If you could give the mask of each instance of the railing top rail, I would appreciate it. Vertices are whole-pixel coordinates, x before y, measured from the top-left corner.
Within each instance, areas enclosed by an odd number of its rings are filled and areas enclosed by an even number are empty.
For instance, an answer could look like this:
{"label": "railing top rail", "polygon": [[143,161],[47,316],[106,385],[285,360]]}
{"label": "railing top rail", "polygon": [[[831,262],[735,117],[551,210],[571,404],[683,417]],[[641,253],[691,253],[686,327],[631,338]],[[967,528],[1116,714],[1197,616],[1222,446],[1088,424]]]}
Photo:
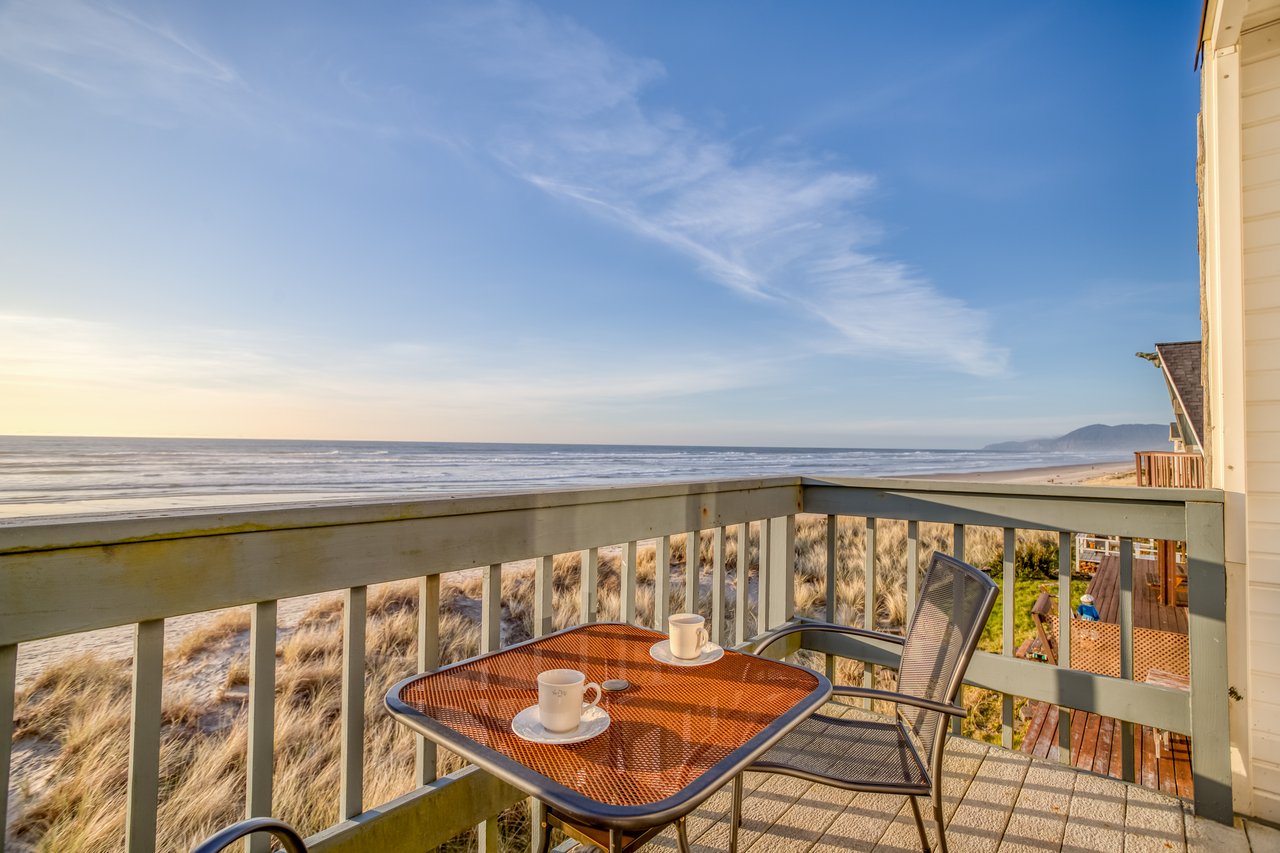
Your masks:
{"label": "railing top rail", "polygon": [[290,530],[563,507],[686,496],[712,496],[716,494],[800,486],[799,476],[579,488],[545,488],[534,491],[481,493],[458,496],[386,498],[350,498],[171,510],[129,511],[77,515],[35,516],[0,520],[0,554],[278,530]]}
{"label": "railing top rail", "polygon": [[280,507],[245,507],[93,518],[26,519],[0,526],[0,644],[239,605],[434,574],[809,511],[964,524],[1106,533],[1169,539],[1186,539],[1187,506],[1221,501],[1221,492],[1209,490],[1020,485],[932,480],[780,477],[380,502],[343,501]]}
{"label": "railing top rail", "polygon": [[905,494],[951,494],[1165,504],[1224,501],[1222,490],[1134,487],[1021,484],[934,479],[802,477],[699,481],[633,486],[609,486],[417,498],[371,500],[358,498],[211,507],[14,518],[0,518],[0,554],[5,554],[276,530],[301,529],[445,517],[526,509],[595,505],[614,502],[778,488],[826,486]]}
{"label": "railing top rail", "polygon": [[532,493],[404,503],[342,503],[278,509],[253,508],[188,514],[14,525],[0,531],[0,645],[247,604],[430,575],[798,513],[802,497],[798,477]]}
{"label": "railing top rail", "polygon": [[824,486],[876,490],[885,492],[984,495],[995,497],[1012,496],[1033,498],[1089,500],[1094,502],[1184,504],[1189,502],[1206,503],[1223,503],[1224,495],[1220,489],[1185,489],[1126,486],[1095,486],[1048,484],[1025,484],[966,481],[945,479],[866,478],[815,477],[808,476],[800,478],[804,487]]}

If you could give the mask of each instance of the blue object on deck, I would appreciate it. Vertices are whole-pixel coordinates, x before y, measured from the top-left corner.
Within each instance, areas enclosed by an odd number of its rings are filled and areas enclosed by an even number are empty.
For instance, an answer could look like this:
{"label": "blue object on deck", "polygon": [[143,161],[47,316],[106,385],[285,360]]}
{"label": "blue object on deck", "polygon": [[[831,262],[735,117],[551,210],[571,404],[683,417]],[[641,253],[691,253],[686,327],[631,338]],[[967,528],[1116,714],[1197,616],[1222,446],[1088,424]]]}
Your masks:
{"label": "blue object on deck", "polygon": [[1081,619],[1088,621],[1100,621],[1100,613],[1092,603],[1081,603],[1078,608],[1078,613]]}

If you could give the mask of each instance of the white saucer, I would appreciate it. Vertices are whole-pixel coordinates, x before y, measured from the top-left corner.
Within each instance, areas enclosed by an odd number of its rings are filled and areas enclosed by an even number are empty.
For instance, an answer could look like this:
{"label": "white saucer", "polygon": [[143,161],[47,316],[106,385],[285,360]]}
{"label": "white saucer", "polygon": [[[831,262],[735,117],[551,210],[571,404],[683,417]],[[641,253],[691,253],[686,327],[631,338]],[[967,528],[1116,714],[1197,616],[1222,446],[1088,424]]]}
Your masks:
{"label": "white saucer", "polygon": [[511,727],[515,734],[525,740],[537,743],[550,744],[570,744],[584,741],[593,738],[602,733],[609,727],[611,720],[607,712],[597,706],[590,707],[583,712],[579,726],[575,729],[565,732],[551,732],[544,728],[539,719],[539,709],[537,705],[533,705],[518,713],[512,720]]}
{"label": "white saucer", "polygon": [[702,666],[721,659],[724,654],[724,649],[716,644],[708,642],[702,648],[698,657],[693,659],[678,658],[672,653],[669,640],[663,640],[653,645],[650,649],[651,656],[660,662],[680,666]]}

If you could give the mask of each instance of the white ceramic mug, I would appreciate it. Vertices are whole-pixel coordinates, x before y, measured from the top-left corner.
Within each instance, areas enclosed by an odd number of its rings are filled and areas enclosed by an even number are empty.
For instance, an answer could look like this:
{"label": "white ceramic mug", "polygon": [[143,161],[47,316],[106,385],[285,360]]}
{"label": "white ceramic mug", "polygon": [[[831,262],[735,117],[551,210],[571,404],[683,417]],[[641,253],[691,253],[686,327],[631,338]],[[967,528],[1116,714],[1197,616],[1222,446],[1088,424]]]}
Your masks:
{"label": "white ceramic mug", "polygon": [[[542,672],[538,675],[539,695],[539,721],[546,730],[559,733],[571,731],[579,727],[583,711],[598,704],[602,695],[600,686],[596,683],[585,684],[585,674],[579,671],[568,669],[555,669]],[[584,694],[593,687],[596,692],[591,702],[584,702]]]}
{"label": "white ceramic mug", "polygon": [[705,627],[705,617],[695,614],[678,614],[669,617],[669,644],[673,656],[680,659],[691,660],[699,657],[703,647],[710,639]]}

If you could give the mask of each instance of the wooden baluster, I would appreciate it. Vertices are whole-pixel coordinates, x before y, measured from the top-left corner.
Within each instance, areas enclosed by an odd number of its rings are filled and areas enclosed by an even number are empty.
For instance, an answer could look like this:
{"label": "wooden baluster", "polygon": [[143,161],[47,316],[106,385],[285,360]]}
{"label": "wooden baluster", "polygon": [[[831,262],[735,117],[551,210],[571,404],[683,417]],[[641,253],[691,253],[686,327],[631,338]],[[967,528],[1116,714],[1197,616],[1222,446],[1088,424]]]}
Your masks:
{"label": "wooden baluster", "polygon": [[747,621],[749,601],[749,523],[743,522],[738,528],[737,563],[736,570],[736,592],[734,642],[740,644],[747,640]]}
{"label": "wooden baluster", "polygon": [[769,611],[773,579],[772,575],[769,522],[766,518],[758,521],[758,559],[757,582],[757,615],[756,630],[758,635],[767,631],[773,626]]}
{"label": "wooden baluster", "polygon": [[[907,604],[906,611],[908,621],[913,613],[918,595],[920,546],[919,521],[912,520],[907,522],[907,549],[906,556],[907,564],[906,587]],[[908,627],[904,625],[904,630]]]}
{"label": "wooden baluster", "polygon": [[712,596],[711,607],[711,640],[718,645],[724,646],[725,622],[725,589],[726,575],[724,554],[725,548],[725,527],[716,527],[713,532],[713,558],[711,592]]}
{"label": "wooden baluster", "polygon": [[[952,555],[959,560],[964,560],[965,542],[965,528],[963,524],[953,524],[953,540]],[[953,718],[951,724],[952,734],[959,736],[962,732],[962,722],[960,718]],[[960,704],[965,705],[963,699],[965,691],[962,686],[957,698]]]}
{"label": "wooden baluster", "polygon": [[768,590],[768,620],[765,624],[768,629],[779,627],[794,618],[795,516],[789,515],[770,519],[761,523],[769,528],[769,552],[768,571],[770,575]]}
{"label": "wooden baluster", "polygon": [[[827,622],[834,624],[837,610],[836,603],[838,587],[837,580],[838,516],[828,514],[826,528],[826,595],[825,618]],[[825,668],[828,679],[835,683],[835,672],[836,656],[827,653],[825,657]]]}
{"label": "wooden baluster", "polygon": [[632,624],[637,623],[636,612],[636,600],[638,584],[638,541],[631,541],[626,544],[621,567],[620,578],[620,608],[619,620],[625,623]]}
{"label": "wooden baluster", "polygon": [[[8,814],[8,798],[15,703],[17,650],[17,644],[0,645],[0,814]],[[0,829],[0,853],[4,853],[6,832]]]}
{"label": "wooden baluster", "polygon": [[[1014,613],[1016,578],[1016,529],[1006,527],[1004,530],[1002,576],[1002,655],[1007,658],[1012,658],[1014,653]],[[1013,749],[1013,729],[1014,697],[1007,693],[1002,693],[1002,746],[1006,749]]]}
{"label": "wooden baluster", "polygon": [[502,607],[502,577],[503,563],[494,563],[483,569],[482,582],[481,632],[480,645],[480,653],[489,653],[501,649]]}
{"label": "wooden baluster", "polygon": [[[418,579],[418,634],[417,667],[419,672],[429,672],[439,667],[440,661],[439,617],[440,609],[440,576],[432,574]],[[425,785],[437,779],[437,748],[435,743],[415,733],[415,779],[418,785]],[[485,602],[482,602],[482,621],[485,614]],[[486,634],[482,627],[481,641],[484,642]],[[489,591],[487,585],[483,593],[487,595]]]}
{"label": "wooden baluster", "polygon": [[585,624],[597,621],[598,607],[598,564],[599,560],[597,547],[592,547],[581,552],[580,589],[580,623]]}
{"label": "wooden baluster", "polygon": [[497,853],[500,849],[500,826],[497,817],[490,820],[484,821],[477,825],[477,853]]}
{"label": "wooden baluster", "polygon": [[527,799],[530,821],[530,836],[529,849],[530,853],[552,853],[548,850],[540,849],[541,829],[547,818],[547,809],[544,803],[535,797],[531,797]]}
{"label": "wooden baluster", "polygon": [[342,693],[341,708],[342,729],[341,752],[340,814],[346,820],[363,812],[364,683],[367,598],[367,588],[362,586],[347,588],[343,618]]}
{"label": "wooden baluster", "polygon": [[[1133,542],[1129,537],[1121,537],[1119,560],[1119,611],[1118,615],[1120,627],[1120,678],[1131,681],[1134,675],[1133,668]],[[1135,781],[1134,728],[1132,722],[1121,721],[1122,747],[1122,777],[1129,782]]]}
{"label": "wooden baluster", "polygon": [[[272,815],[273,761],[277,616],[277,602],[273,600],[255,604],[251,615],[250,638],[250,666],[249,679],[246,812],[249,817],[263,817]],[[247,840],[247,850],[251,853],[267,853],[270,849],[269,837],[259,832]]]}
{"label": "wooden baluster", "polygon": [[698,602],[700,587],[700,530],[689,531],[686,540],[685,580],[685,612],[693,614],[698,613]]}
{"label": "wooden baluster", "polygon": [[[485,653],[495,651],[501,647],[501,583],[502,563],[488,565],[483,571],[482,586],[480,652]],[[497,853],[500,845],[500,822],[496,817],[477,824],[478,853]]]}
{"label": "wooden baluster", "polygon": [[535,572],[534,629],[534,637],[540,637],[552,631],[554,610],[553,605],[553,579],[554,559],[552,555],[538,557]]}
{"label": "wooden baluster", "polygon": [[670,536],[663,536],[658,539],[657,546],[655,572],[655,578],[654,629],[664,632],[668,630],[668,621],[670,614],[670,577],[671,543]]}
{"label": "wooden baluster", "polygon": [[[1072,590],[1071,585],[1072,566],[1071,551],[1071,533],[1062,531],[1059,535],[1058,601],[1057,666],[1064,668],[1071,668],[1070,627],[1072,610],[1071,605]],[[1071,765],[1071,709],[1059,706],[1059,762],[1066,765]]]}
{"label": "wooden baluster", "polygon": [[[864,577],[864,600],[863,627],[868,630],[875,630],[876,604],[876,589],[875,566],[877,543],[877,518],[867,516],[865,520]],[[872,689],[875,685],[875,666],[869,662],[864,664],[863,686]],[[864,700],[864,707],[871,708],[871,700]]]}
{"label": "wooden baluster", "polygon": [[156,818],[158,806],[160,741],[162,716],[163,658],[164,650],[164,619],[157,619],[137,623],[135,629],[131,725],[126,820],[126,848],[129,853],[154,853],[156,846]]}
{"label": "wooden baluster", "polygon": [[1224,536],[1224,511],[1221,502],[1187,502],[1185,510],[1187,543],[1189,656],[1191,729],[1190,749],[1196,816],[1231,824],[1233,815],[1232,792],[1232,764],[1229,718],[1229,683],[1225,658],[1227,645],[1227,585]]}

